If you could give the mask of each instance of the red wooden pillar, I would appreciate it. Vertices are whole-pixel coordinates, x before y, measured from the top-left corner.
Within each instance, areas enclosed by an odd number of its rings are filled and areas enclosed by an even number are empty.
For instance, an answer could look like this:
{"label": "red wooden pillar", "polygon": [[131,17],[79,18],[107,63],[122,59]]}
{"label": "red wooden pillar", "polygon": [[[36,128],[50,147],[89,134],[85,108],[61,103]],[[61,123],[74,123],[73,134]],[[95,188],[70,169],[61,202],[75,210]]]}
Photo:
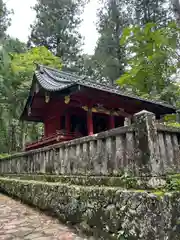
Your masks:
{"label": "red wooden pillar", "polygon": [[53,120],[52,125],[53,123],[54,128],[54,132],[56,132],[56,131],[61,129],[61,117],[59,117],[58,113]]}
{"label": "red wooden pillar", "polygon": [[88,109],[87,116],[87,124],[88,134],[89,136],[94,134],[93,127],[93,122],[92,113],[91,109]]}
{"label": "red wooden pillar", "polygon": [[67,133],[70,133],[71,129],[71,127],[70,114],[68,113],[66,113],[65,122],[65,126]]}
{"label": "red wooden pillar", "polygon": [[111,129],[115,128],[115,120],[113,115],[110,115],[109,118],[109,129]]}

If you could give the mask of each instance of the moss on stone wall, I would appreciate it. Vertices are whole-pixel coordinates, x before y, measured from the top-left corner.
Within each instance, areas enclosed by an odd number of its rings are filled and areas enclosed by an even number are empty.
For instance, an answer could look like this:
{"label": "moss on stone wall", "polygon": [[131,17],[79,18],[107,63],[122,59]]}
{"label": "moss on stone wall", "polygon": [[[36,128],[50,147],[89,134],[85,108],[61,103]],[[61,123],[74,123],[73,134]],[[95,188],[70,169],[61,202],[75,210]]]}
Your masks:
{"label": "moss on stone wall", "polygon": [[166,125],[171,127],[180,128],[180,123],[176,122],[169,122],[164,124],[166,124]]}
{"label": "moss on stone wall", "polygon": [[57,175],[30,175],[22,174],[18,175],[12,174],[7,174],[9,175],[4,175],[11,178],[16,178],[24,180],[32,180],[50,182],[57,182],[73,184],[78,185],[93,186],[91,185],[106,186],[120,186],[126,188],[138,188],[140,184],[138,184],[138,182],[136,178],[122,176],[120,177],[95,176],[79,176],[73,175],[69,176]]}
{"label": "moss on stone wall", "polygon": [[140,178],[138,177],[131,177],[122,175],[121,177],[93,176],[81,176],[73,175],[69,176],[55,175],[38,175],[28,174],[30,175],[22,174],[5,174],[4,177],[17,179],[24,180],[30,180],[47,182],[69,184],[73,185],[96,186],[100,186],[119,187],[127,189],[133,189],[139,191],[143,191],[145,188],[147,192],[148,191],[154,190],[154,192],[160,192],[162,193],[166,191],[180,191],[180,174],[172,175],[167,176],[163,178],[151,177]]}
{"label": "moss on stone wall", "polygon": [[9,154],[5,153],[4,154],[0,154],[0,160],[4,158],[6,158],[10,156]]}
{"label": "moss on stone wall", "polygon": [[124,175],[118,177],[110,176],[112,177],[104,176],[82,176],[72,175],[68,176],[58,175],[46,175],[20,174],[14,175],[16,174],[6,174],[8,175],[3,175],[10,178],[15,178],[25,180],[33,180],[37,181],[54,182],[67,183],[76,185],[93,186],[91,185],[104,186],[112,186],[116,187],[116,186],[128,189],[145,189],[149,190],[154,189],[160,189],[166,185],[166,181],[157,177],[151,178],[153,177],[145,177],[143,178],[126,176]]}
{"label": "moss on stone wall", "polygon": [[133,189],[137,192],[149,191],[159,196],[163,196],[164,192],[179,191],[180,191],[180,174],[172,175],[170,175],[164,178],[150,177],[141,178],[137,177],[136,178],[123,176],[119,177],[95,176],[80,176],[74,175],[70,176],[54,175],[35,175],[17,174],[19,175],[11,174],[5,174],[4,177],[22,180],[32,180],[36,181],[54,183],[65,184],[91,186],[99,186],[116,187],[120,187],[126,189]]}
{"label": "moss on stone wall", "polygon": [[142,239],[147,240],[163,239],[172,240],[180,239],[180,223],[179,219],[180,213],[180,193],[165,193],[160,197],[158,193],[148,192],[141,190],[140,191],[124,190],[118,187],[96,186],[87,186],[63,184],[50,182],[41,182],[30,180],[24,180],[8,178],[0,178],[0,188],[1,190],[41,209],[50,211],[56,214],[61,221],[67,221],[79,226],[86,232],[94,235],[95,239],[112,239],[116,240],[121,239],[138,240]]}

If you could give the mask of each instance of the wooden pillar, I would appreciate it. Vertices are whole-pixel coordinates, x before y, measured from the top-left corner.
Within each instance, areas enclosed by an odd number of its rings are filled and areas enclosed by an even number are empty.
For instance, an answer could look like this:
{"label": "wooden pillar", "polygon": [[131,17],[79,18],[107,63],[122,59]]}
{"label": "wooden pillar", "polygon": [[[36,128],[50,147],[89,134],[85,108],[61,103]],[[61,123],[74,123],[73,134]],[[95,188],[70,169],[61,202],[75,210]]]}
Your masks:
{"label": "wooden pillar", "polygon": [[115,120],[113,115],[110,115],[109,118],[109,129],[111,129],[115,128]]}
{"label": "wooden pillar", "polygon": [[88,109],[87,114],[87,124],[88,134],[89,136],[94,134],[93,127],[93,122],[92,113],[91,109]]}
{"label": "wooden pillar", "polygon": [[69,113],[66,113],[65,122],[65,126],[67,134],[68,132],[69,134],[71,130],[71,126],[70,115]]}

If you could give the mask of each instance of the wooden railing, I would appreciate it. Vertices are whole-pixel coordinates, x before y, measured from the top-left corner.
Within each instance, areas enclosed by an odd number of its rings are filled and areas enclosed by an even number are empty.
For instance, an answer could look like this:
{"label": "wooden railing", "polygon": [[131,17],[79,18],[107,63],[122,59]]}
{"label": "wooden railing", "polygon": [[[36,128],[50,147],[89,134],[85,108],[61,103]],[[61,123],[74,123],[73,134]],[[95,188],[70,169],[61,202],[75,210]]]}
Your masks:
{"label": "wooden railing", "polygon": [[67,131],[63,131],[57,130],[56,133],[52,134],[52,135],[47,137],[43,136],[42,138],[37,141],[30,143],[26,144],[25,149],[26,151],[35,149],[44,147],[48,145],[52,145],[57,143],[59,142],[63,142],[71,140],[77,138],[81,137],[80,134],[70,132],[70,133],[65,132]]}
{"label": "wooden railing", "polygon": [[87,175],[118,175],[124,173],[136,176],[157,176],[166,174],[167,172],[176,173],[180,173],[180,148],[179,144],[180,138],[180,129],[167,127],[156,123],[154,114],[144,111],[142,111],[134,116],[132,125],[114,129],[91,136],[80,138],[31,151],[20,153],[4,159],[0,159],[0,173],[40,173],[44,174]]}

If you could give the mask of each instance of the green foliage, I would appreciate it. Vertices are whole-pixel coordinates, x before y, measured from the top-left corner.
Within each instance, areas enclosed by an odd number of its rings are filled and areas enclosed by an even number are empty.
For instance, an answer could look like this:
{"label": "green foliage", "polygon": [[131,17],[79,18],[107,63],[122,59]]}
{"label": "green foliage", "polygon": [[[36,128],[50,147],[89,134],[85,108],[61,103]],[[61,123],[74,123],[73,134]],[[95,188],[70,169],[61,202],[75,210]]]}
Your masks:
{"label": "green foliage", "polygon": [[154,23],[149,23],[143,28],[138,26],[134,26],[124,29],[123,35],[120,42],[122,46],[126,46],[127,51],[129,56],[128,59],[128,68],[125,73],[121,76],[117,82],[119,85],[129,87],[137,94],[141,95],[145,94],[150,95],[154,98],[161,99],[173,103],[177,101],[177,96],[175,93],[179,92],[179,87],[174,83],[173,76],[177,74],[179,66],[178,57],[176,49],[176,44],[178,39],[179,29],[173,21],[167,25],[169,26],[157,28],[157,25]]}
{"label": "green foliage", "polygon": [[164,125],[165,124],[167,126],[178,128],[180,128],[180,123],[177,122],[177,118],[176,114],[169,114],[165,115],[162,119]]}
{"label": "green foliage", "polygon": [[167,114],[163,117],[163,121],[166,122],[175,122],[176,120],[176,114]]}
{"label": "green foliage", "polygon": [[12,64],[11,62],[12,71],[17,74],[24,73],[32,75],[32,74],[36,67],[35,63],[39,63],[44,65],[53,67],[59,69],[63,68],[62,67],[62,64],[59,57],[54,56],[46,47],[42,46],[40,47],[36,47],[32,48],[28,51],[24,53],[16,53],[12,55]]}
{"label": "green foliage", "polygon": [[18,151],[22,150],[26,141],[30,141],[37,140],[37,137],[42,134],[42,127],[38,124],[29,124],[19,121],[20,114],[21,114],[28,94],[32,79],[33,72],[36,67],[35,62],[46,65],[55,67],[60,70],[62,66],[61,60],[44,47],[36,47],[31,49],[27,51],[23,43],[22,43],[17,40],[9,39],[4,42],[4,46],[1,52],[2,61],[0,65],[0,72],[1,76],[0,81],[0,115],[1,113],[0,122],[0,146],[1,152],[9,153]]}
{"label": "green foliage", "polygon": [[12,38],[8,36],[7,36],[2,43],[3,43],[3,46],[5,50],[9,53],[22,53],[27,51],[27,47],[25,43],[21,42],[20,40],[16,38]]}
{"label": "green foliage", "polygon": [[180,180],[179,176],[174,176],[176,177],[170,176],[167,178],[166,190],[169,191],[180,191]]}

